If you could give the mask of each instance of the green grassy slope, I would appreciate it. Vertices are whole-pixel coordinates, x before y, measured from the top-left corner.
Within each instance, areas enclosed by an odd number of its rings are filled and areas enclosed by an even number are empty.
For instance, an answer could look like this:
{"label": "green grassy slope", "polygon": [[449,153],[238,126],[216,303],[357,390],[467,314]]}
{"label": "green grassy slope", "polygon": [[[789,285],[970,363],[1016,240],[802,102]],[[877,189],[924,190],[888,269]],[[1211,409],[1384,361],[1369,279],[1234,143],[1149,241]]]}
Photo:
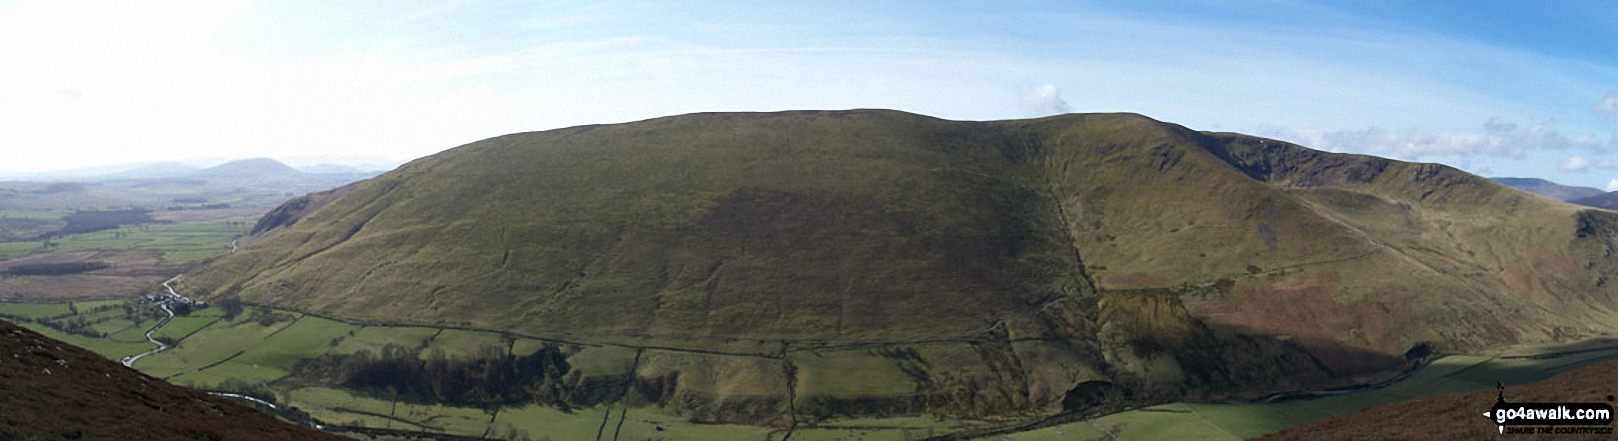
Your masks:
{"label": "green grassy slope", "polygon": [[428,323],[453,323],[557,333],[835,339],[931,336],[987,327],[1003,311],[1017,311],[1052,295],[1071,280],[1072,254],[1055,239],[1059,231],[1028,163],[1018,157],[1019,138],[993,130],[893,112],[865,112],[851,115],[805,113],[768,116],[718,115],[654,120],[638,125],[595,127],[496,138],[414,163],[359,188],[299,221],[297,225],[187,279],[190,288],[222,292],[235,287],[255,299],[357,318]]}
{"label": "green grassy slope", "polygon": [[[525,335],[660,348],[740,353],[705,356],[652,351],[636,374],[647,379],[682,373],[674,397],[716,405],[678,411],[698,418],[780,425],[788,395],[824,416],[846,411],[1002,414],[1057,407],[1072,387],[1092,379],[1117,383],[1135,397],[1228,397],[1352,382],[1402,367],[1404,351],[1422,342],[1452,352],[1611,334],[1618,298],[1606,281],[1618,268],[1606,258],[1618,239],[1618,216],[1538,198],[1444,166],[1321,152],[1243,135],[1198,132],[1130,114],[1069,115],[1021,121],[956,122],[889,110],[750,114],[699,114],[497,137],[423,158],[375,179],[292,203],[272,213],[251,245],[180,280],[180,289],[207,299],[230,297],[354,320],[512,330]],[[869,378],[873,387],[852,388],[831,378]],[[802,350],[867,345],[827,356]],[[902,373],[912,384],[891,385]]]}

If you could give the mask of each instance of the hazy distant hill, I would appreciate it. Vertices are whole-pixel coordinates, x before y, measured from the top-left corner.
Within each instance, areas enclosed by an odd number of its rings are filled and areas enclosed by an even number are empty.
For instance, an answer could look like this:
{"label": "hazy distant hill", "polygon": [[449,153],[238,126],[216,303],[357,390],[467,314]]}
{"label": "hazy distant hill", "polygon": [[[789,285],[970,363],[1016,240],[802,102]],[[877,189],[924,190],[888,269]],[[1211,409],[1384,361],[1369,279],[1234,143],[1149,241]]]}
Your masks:
{"label": "hazy distant hill", "polygon": [[305,172],[270,158],[258,158],[234,161],[198,171],[185,177],[204,180],[212,184],[260,188],[285,189],[300,193],[330,189],[376,176],[379,172],[364,172],[341,166],[317,166],[314,172]]}
{"label": "hazy distant hill", "polygon": [[[255,158],[233,161],[206,168],[199,167],[179,162],[136,163],[111,165],[50,172],[26,173],[0,173],[0,181],[37,182],[49,182],[66,181],[91,183],[113,181],[151,180],[185,178],[220,178],[239,179],[274,178],[278,179],[295,178],[301,175],[326,175],[322,179],[332,176],[356,176],[369,177],[379,174],[379,170],[390,169],[395,164],[372,160],[357,165],[326,163],[302,167],[292,167],[271,158]],[[353,158],[358,162],[364,158]]]}
{"label": "hazy distant hill", "polygon": [[170,178],[180,176],[201,170],[197,167],[176,162],[160,162],[156,163],[142,163],[122,164],[74,169],[49,172],[23,173],[0,173],[0,180],[28,182],[58,182],[62,181],[85,182],[93,182],[110,180]]}
{"label": "hazy distant hill", "polygon": [[1606,192],[1593,188],[1561,185],[1547,180],[1534,178],[1498,178],[1490,178],[1502,184],[1540,195],[1580,205],[1613,210],[1618,210],[1618,192]]}
{"label": "hazy distant hill", "polygon": [[197,172],[200,168],[176,162],[162,162],[142,166],[132,169],[94,177],[95,180],[142,179],[152,179],[171,178],[183,176]]}
{"label": "hazy distant hill", "polygon": [[[1618,322],[1618,263],[1606,257],[1618,243],[1618,215],[1545,200],[1445,166],[1324,152],[1240,134],[1198,132],[1131,114],[1066,115],[1033,120],[964,122],[879,110],[692,115],[502,136],[451,149],[342,190],[294,200],[266,217],[253,244],[181,280],[183,289],[210,299],[232,297],[359,320],[470,326],[582,341],[631,343],[749,355],[651,359],[635,374],[650,382],[674,372],[679,381],[668,397],[688,397],[706,417],[757,422],[797,401],[797,412],[860,413],[905,409],[982,415],[1084,403],[1104,383],[1135,397],[1234,397],[1344,383],[1406,366],[1406,351],[1427,343],[1444,352],[1608,334]],[[862,378],[874,369],[910,380],[900,388],[843,390],[824,378]],[[793,353],[864,345],[872,349],[808,360]]]}
{"label": "hazy distant hill", "polygon": [[217,166],[211,167],[191,173],[189,177],[209,178],[252,179],[279,178],[291,178],[300,176],[304,173],[273,159],[265,158],[256,158],[228,162]]}
{"label": "hazy distant hill", "polygon": [[358,168],[346,165],[330,164],[319,164],[315,165],[296,168],[301,172],[309,174],[354,174],[363,173],[364,171]]}
{"label": "hazy distant hill", "polygon": [[1547,180],[1535,178],[1520,178],[1496,177],[1490,179],[1505,185],[1532,193],[1564,201],[1568,201],[1600,195],[1605,192],[1596,188],[1561,185]]}
{"label": "hazy distant hill", "polygon": [[282,422],[268,414],[216,397],[150,377],[93,353],[47,337],[5,321],[0,321],[0,410],[0,438],[11,440],[44,439],[117,439],[168,440],[229,439],[291,440],[337,440],[348,439]]}
{"label": "hazy distant hill", "polygon": [[1612,210],[1618,210],[1618,192],[1612,192],[1610,193],[1603,193],[1591,196],[1575,199],[1568,202],[1576,204]]}

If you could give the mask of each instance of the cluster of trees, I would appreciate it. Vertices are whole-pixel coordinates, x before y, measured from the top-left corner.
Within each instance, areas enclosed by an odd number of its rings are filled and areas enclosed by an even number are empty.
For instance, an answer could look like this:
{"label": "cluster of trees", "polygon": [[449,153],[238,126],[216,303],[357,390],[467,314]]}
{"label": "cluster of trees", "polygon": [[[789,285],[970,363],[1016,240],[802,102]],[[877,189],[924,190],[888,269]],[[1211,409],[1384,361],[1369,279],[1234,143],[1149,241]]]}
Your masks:
{"label": "cluster of trees", "polygon": [[[283,321],[291,321],[297,318],[290,314],[276,312],[268,308],[256,308],[252,310],[252,314],[248,316],[248,320],[255,322],[264,327],[268,327]],[[233,305],[232,309],[238,308]]]}
{"label": "cluster of trees", "polygon": [[[124,317],[132,321],[139,323],[155,320],[160,320],[166,315],[161,310],[153,304],[133,301],[125,301],[120,306],[124,311]],[[95,308],[98,310],[102,308]]]}
{"label": "cluster of trees", "polygon": [[172,205],[166,208],[169,211],[199,210],[214,209],[222,209],[231,208],[230,203],[206,203],[208,204],[192,205],[188,206],[184,205]]}
{"label": "cluster of trees", "polygon": [[532,354],[515,357],[499,346],[483,345],[473,356],[450,356],[436,347],[424,358],[420,356],[420,349],[391,344],[378,353],[362,350],[344,358],[338,368],[338,375],[346,387],[390,395],[406,401],[468,405],[514,404],[526,402],[563,403],[566,389],[563,379],[571,368],[559,346],[549,345]]}
{"label": "cluster of trees", "polygon": [[67,225],[62,228],[44,235],[40,239],[113,229],[123,225],[162,223],[150,217],[150,210],[140,209],[129,209],[127,210],[92,211],[77,211],[63,218]]}
{"label": "cluster of trees", "polygon": [[41,189],[34,191],[37,194],[51,194],[74,193],[82,192],[86,190],[86,185],[81,183],[62,182],[52,183]]}
{"label": "cluster of trees", "polygon": [[229,322],[242,313],[245,307],[239,298],[232,297],[217,301],[214,305],[222,309],[222,318]]}
{"label": "cluster of trees", "polygon": [[53,329],[67,333],[80,335],[95,338],[105,338],[106,334],[94,329],[93,324],[84,318],[85,317],[75,317],[67,319],[57,320],[46,319],[36,320],[37,323]]}

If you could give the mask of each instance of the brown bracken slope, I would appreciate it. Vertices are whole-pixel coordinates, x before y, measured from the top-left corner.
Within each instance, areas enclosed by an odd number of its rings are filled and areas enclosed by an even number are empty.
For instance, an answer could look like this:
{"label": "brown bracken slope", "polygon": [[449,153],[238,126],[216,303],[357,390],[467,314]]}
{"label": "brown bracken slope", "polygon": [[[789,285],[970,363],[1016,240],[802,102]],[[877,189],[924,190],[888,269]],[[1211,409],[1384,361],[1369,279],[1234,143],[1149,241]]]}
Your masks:
{"label": "brown bracken slope", "polygon": [[[1521,440],[1544,439],[1569,440],[1618,438],[1607,435],[1569,435],[1565,434],[1527,435],[1501,435],[1496,426],[1482,417],[1482,412],[1489,410],[1497,398],[1496,390],[1480,391],[1427,397],[1360,410],[1354,413],[1325,419],[1309,425],[1295,427],[1260,438],[1264,440],[1392,440],[1415,439],[1504,439]],[[1609,361],[1572,370],[1538,382],[1507,387],[1504,392],[1507,403],[1548,402],[1611,402],[1618,393],[1618,361]]]}
{"label": "brown bracken slope", "polygon": [[7,322],[0,321],[0,439],[21,440],[95,439],[102,440],[339,440],[344,438],[282,422],[266,414],[224,399],[167,383],[124,367],[97,354],[49,338]]}

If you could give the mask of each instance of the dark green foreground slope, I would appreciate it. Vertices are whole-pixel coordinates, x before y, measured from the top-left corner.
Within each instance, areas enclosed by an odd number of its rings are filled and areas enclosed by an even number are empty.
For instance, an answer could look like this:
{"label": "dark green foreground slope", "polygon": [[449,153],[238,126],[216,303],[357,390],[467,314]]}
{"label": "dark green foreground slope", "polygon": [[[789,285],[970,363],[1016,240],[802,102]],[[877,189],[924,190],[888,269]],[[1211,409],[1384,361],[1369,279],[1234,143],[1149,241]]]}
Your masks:
{"label": "dark green foreground slope", "polygon": [[11,440],[139,439],[144,440],[340,440],[346,439],[281,421],[270,415],[226,399],[178,386],[144,375],[97,354],[50,338],[0,319],[0,355],[0,371],[0,438]]}
{"label": "dark green foreground slope", "polygon": [[353,320],[500,329],[572,342],[622,344],[678,350],[633,360],[636,402],[703,419],[785,425],[836,414],[1029,415],[1121,395],[1136,398],[1228,398],[1362,381],[1406,367],[1406,351],[1423,344],[1444,352],[1607,335],[1618,321],[1612,253],[1618,216],[1540,198],[1443,166],[1328,153],[1242,135],[1204,133],[1130,114],[1068,115],[1032,120],[963,123],[885,110],[753,114],[699,114],[504,136],[457,147],[344,189],[295,200],[265,218],[248,247],[182,279],[180,289],[208,299],[235,298]]}

